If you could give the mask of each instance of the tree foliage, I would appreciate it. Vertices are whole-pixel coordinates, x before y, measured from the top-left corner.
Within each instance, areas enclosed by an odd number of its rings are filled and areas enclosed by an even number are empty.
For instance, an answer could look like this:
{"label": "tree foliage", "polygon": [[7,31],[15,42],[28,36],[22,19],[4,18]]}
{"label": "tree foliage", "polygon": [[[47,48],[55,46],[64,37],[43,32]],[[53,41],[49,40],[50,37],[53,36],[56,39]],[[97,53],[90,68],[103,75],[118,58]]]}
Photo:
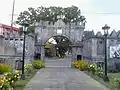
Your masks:
{"label": "tree foliage", "polygon": [[20,25],[21,25],[25,22],[26,22],[28,23],[30,27],[35,25],[35,23],[41,21],[41,20],[44,21],[49,21],[49,23],[53,23],[53,24],[58,20],[58,16],[63,16],[62,19],[65,23],[69,23],[74,22],[76,23],[81,21],[86,19],[84,18],[86,17],[81,16],[81,13],[79,8],[75,6],[67,7],[65,8],[52,6],[48,7],[39,6],[41,7],[36,8],[36,9],[31,7],[24,11],[20,13],[17,19],[16,23]]}
{"label": "tree foliage", "polygon": [[73,45],[72,44],[68,38],[61,36],[55,36],[53,37],[57,44],[56,45],[57,51],[62,58],[64,56],[66,52],[71,50],[71,46],[69,45]]}

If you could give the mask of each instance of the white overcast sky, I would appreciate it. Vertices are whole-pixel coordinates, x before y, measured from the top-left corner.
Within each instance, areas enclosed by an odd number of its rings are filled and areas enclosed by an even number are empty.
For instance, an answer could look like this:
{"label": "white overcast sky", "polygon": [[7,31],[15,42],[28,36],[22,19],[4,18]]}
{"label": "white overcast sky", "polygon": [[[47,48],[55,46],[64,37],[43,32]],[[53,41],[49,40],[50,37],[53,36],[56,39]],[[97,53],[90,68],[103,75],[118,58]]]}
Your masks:
{"label": "white overcast sky", "polygon": [[[120,30],[120,0],[15,0],[15,12],[14,19],[15,21],[20,12],[27,10],[28,7],[32,7],[36,8],[42,5],[43,6],[60,6],[65,7],[69,6],[74,5],[80,8],[81,10],[81,14],[85,16],[87,21],[86,25],[86,29],[84,30],[90,30],[101,31],[101,27],[107,24],[111,27],[110,30],[116,29],[114,30]],[[0,23],[6,24],[10,25],[12,9],[12,6],[13,0],[0,0]],[[108,14],[109,12],[111,14]],[[105,14],[106,12],[107,14]]]}

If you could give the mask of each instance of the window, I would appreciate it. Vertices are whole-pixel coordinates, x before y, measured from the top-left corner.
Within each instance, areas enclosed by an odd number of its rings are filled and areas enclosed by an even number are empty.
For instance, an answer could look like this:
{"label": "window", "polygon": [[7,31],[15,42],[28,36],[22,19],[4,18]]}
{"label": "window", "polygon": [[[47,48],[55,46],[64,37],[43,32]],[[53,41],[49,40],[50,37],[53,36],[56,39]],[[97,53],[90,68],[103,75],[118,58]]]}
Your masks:
{"label": "window", "polygon": [[57,34],[62,34],[62,29],[57,29]]}

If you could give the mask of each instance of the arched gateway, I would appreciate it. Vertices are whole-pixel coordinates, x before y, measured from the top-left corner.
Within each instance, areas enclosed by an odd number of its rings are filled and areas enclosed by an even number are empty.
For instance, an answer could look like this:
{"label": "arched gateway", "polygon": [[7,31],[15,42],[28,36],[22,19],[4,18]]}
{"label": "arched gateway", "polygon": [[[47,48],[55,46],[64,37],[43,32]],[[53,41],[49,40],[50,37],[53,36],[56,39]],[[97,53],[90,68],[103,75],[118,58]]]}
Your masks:
{"label": "arched gateway", "polygon": [[69,23],[65,24],[62,20],[63,19],[58,19],[57,23],[56,21],[55,24],[51,23],[50,23],[47,21],[41,21],[37,23],[36,24],[35,32],[36,34],[36,51],[35,49],[36,53],[37,53],[41,55],[41,59],[44,59],[45,55],[45,49],[44,49],[46,41],[51,37],[59,35],[63,36],[67,38],[71,41],[73,45],[72,46],[72,50],[73,60],[77,59],[78,55],[80,58],[82,55],[82,46],[81,39],[82,41],[82,36],[85,26],[85,22],[83,21],[76,23]]}

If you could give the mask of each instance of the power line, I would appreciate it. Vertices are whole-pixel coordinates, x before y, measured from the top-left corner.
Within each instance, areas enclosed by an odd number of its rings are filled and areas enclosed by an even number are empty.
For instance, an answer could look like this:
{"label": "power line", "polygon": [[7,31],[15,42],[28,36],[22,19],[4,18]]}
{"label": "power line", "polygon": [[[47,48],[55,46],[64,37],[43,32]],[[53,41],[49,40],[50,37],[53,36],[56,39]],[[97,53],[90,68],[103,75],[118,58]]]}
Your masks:
{"label": "power line", "polygon": [[120,12],[114,12],[116,13],[112,12],[82,12],[82,14],[100,14],[113,15],[120,15]]}

